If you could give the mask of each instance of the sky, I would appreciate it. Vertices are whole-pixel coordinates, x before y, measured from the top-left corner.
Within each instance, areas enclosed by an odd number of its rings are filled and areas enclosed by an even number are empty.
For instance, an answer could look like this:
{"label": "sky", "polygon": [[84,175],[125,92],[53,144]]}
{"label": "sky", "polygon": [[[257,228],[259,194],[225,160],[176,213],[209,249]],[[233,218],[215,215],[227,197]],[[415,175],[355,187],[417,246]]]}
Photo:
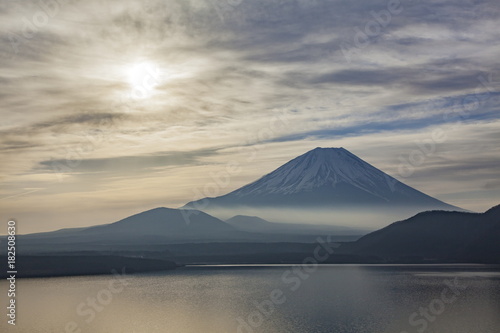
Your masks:
{"label": "sky", "polygon": [[194,199],[225,194],[274,170],[289,160],[316,147],[342,147],[403,182],[445,202],[474,211],[484,211],[500,202],[500,29],[500,5],[499,1],[439,0],[385,0],[381,1],[253,0],[82,1],[72,0],[0,1],[0,204],[1,220],[17,219],[19,234],[108,223],[156,206],[179,207]]}

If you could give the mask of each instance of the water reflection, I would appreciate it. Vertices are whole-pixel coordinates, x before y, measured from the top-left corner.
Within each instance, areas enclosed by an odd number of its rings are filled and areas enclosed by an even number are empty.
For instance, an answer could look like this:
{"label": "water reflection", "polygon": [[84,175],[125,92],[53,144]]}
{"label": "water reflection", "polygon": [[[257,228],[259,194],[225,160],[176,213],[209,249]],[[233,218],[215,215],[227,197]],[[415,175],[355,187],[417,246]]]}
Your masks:
{"label": "water reflection", "polygon": [[[18,280],[18,321],[14,330],[3,320],[0,324],[1,331],[30,332],[173,332],[177,333],[204,332],[270,332],[353,333],[366,332],[373,333],[406,332],[473,333],[500,332],[500,273],[498,269],[479,266],[375,266],[334,265],[315,268],[277,266],[273,267],[189,267],[172,272],[127,276],[123,281],[111,276]],[[453,302],[441,302],[443,293],[451,282],[464,286]],[[1,287],[5,293],[7,284],[2,280]],[[427,315],[421,313],[422,309],[428,311]],[[447,299],[452,295],[448,290]]]}

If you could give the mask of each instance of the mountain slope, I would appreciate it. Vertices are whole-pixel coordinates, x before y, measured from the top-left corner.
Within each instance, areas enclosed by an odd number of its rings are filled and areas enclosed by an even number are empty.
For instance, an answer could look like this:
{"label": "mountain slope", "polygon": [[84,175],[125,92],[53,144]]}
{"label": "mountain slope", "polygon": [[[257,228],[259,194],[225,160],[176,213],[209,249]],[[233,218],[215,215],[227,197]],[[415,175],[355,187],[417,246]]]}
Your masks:
{"label": "mountain slope", "polygon": [[86,236],[101,237],[105,236],[112,239],[143,236],[148,237],[163,237],[170,238],[218,235],[235,232],[236,229],[224,222],[210,215],[200,211],[189,211],[161,207],[138,213],[113,223],[83,228],[77,228],[63,229],[55,231],[26,235],[23,237],[50,238],[55,238],[82,237]]}
{"label": "mountain slope", "polygon": [[375,255],[390,260],[397,260],[404,257],[409,257],[432,260],[443,261],[484,262],[500,261],[500,209],[499,205],[482,214],[461,212],[431,211],[420,213],[406,220],[394,223],[384,228],[364,236],[354,243],[343,247],[342,251],[360,255]]}
{"label": "mountain slope", "polygon": [[188,220],[182,210],[161,207],[136,214],[111,224],[93,227],[80,231],[81,234],[100,233],[109,233],[138,236],[162,236],[171,238],[178,237],[204,237],[222,235],[236,231],[233,227],[222,221],[206,213],[199,211],[194,214],[190,214]]}
{"label": "mountain slope", "polygon": [[184,208],[201,208],[208,206],[212,209],[217,207],[232,208],[240,206],[255,207],[275,207],[279,206],[302,207],[357,207],[361,206],[384,207],[420,207],[424,209],[440,209],[455,210],[459,209],[429,196],[402,183],[359,158],[343,148],[316,148],[292,160],[258,180],[220,197],[204,199],[188,203]]}

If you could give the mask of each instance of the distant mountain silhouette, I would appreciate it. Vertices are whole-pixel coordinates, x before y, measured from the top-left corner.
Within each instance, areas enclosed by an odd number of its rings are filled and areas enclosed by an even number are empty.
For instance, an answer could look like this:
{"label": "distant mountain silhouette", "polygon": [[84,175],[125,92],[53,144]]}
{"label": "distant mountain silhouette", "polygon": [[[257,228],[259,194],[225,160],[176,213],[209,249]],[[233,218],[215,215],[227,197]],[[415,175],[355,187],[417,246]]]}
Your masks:
{"label": "distant mountain silhouette", "polygon": [[364,236],[357,241],[342,247],[342,251],[359,255],[371,255],[378,256],[387,260],[393,260],[400,261],[405,258],[409,260],[423,260],[469,262],[500,262],[500,204],[481,214],[477,213],[437,211],[423,212],[403,221],[396,222],[384,228]]}
{"label": "distant mountain silhouette", "polygon": [[21,237],[27,239],[42,239],[51,238],[55,240],[62,239],[66,240],[71,239],[76,239],[79,241],[101,241],[105,242],[126,241],[133,243],[149,241],[150,242],[158,241],[162,242],[169,241],[216,240],[224,239],[228,237],[237,237],[241,232],[223,221],[210,215],[200,211],[183,210],[161,207],[139,213],[110,224],[106,224],[84,228],[64,229],[51,232],[26,235]]}
{"label": "distant mountain silhouette", "polygon": [[234,233],[236,229],[224,222],[206,213],[199,211],[194,214],[190,214],[188,220],[186,214],[183,214],[183,210],[161,207],[136,214],[121,220],[117,222],[105,225],[92,227],[78,231],[82,234],[90,234],[94,233],[101,234],[106,233],[115,235],[130,236],[136,237],[141,236],[146,236],[163,237],[175,239],[182,238],[197,238],[218,237]]}
{"label": "distant mountain silhouette", "polygon": [[258,208],[275,207],[316,207],[320,208],[329,207],[379,207],[387,208],[416,207],[420,210],[438,209],[451,210],[462,210],[423,193],[397,180],[369,164],[343,148],[316,148],[288,162],[272,172],[253,182],[225,195],[213,198],[206,198],[188,203],[183,208],[206,209],[211,210],[221,208],[254,207]]}
{"label": "distant mountain silhouette", "polygon": [[[260,219],[267,227],[248,225],[248,228],[237,227],[201,211],[176,209],[161,207],[136,214],[113,223],[83,228],[62,229],[57,231],[22,235],[18,235],[19,248],[24,254],[41,253],[95,251],[123,251],[127,252],[142,251],[149,249],[159,250],[166,249],[166,244],[221,242],[313,242],[318,234],[330,234],[332,230],[336,230],[340,239],[358,239],[364,232],[355,229],[319,227],[273,223]],[[252,217],[252,223],[260,218]],[[237,225],[239,217],[232,221]],[[248,221],[247,217],[240,217]]]}

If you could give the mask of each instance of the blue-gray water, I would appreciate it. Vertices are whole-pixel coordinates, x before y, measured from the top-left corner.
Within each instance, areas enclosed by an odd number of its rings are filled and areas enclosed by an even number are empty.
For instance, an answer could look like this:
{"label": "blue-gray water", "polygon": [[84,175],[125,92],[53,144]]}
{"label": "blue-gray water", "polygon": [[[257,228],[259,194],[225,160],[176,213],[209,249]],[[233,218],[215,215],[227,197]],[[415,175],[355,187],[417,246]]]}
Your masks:
{"label": "blue-gray water", "polygon": [[[95,333],[134,332],[216,333],[233,332],[257,332],[344,333],[375,332],[484,333],[500,333],[500,271],[482,266],[387,266],[383,267],[330,265],[308,270],[283,266],[263,267],[190,267],[168,272],[125,276],[122,281],[115,276],[74,277],[18,280],[17,317],[15,328],[8,326],[5,313],[0,324],[0,332],[91,332]],[[0,283],[3,301],[7,287],[6,280]]]}

